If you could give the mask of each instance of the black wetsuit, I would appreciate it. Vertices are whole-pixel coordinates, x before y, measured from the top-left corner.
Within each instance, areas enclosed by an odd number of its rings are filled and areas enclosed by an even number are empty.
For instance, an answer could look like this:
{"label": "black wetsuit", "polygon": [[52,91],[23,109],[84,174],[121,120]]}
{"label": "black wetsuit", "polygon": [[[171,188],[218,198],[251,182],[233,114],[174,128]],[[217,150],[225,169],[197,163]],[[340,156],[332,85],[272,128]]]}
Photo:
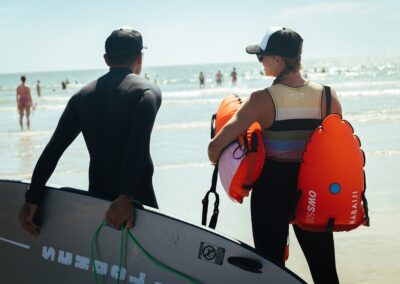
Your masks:
{"label": "black wetsuit", "polygon": [[147,206],[158,207],[152,184],[152,177],[154,169],[150,153],[150,137],[157,112],[161,104],[161,92],[158,87],[147,80],[132,73],[129,69],[121,68],[112,68],[110,72],[84,87],[70,99],[60,119],[54,134],[39,159],[33,173],[31,186],[26,195],[26,201],[34,203],[40,203],[45,185],[54,170],[61,155],[77,136],[82,131],[90,156],[89,177],[89,191],[99,197],[104,199],[113,200],[121,194],[130,195]]}
{"label": "black wetsuit", "polygon": [[[258,252],[263,254],[282,266],[284,266],[284,249],[286,245],[289,229],[289,223],[295,208],[298,195],[297,189],[298,173],[300,167],[300,163],[291,163],[272,160],[266,160],[261,174],[259,179],[254,186],[251,198],[251,211],[253,234],[255,246]],[[294,232],[308,263],[315,284],[335,284],[339,283],[335,262],[335,253],[333,236],[332,232],[311,232],[303,230],[297,226],[293,225]]]}

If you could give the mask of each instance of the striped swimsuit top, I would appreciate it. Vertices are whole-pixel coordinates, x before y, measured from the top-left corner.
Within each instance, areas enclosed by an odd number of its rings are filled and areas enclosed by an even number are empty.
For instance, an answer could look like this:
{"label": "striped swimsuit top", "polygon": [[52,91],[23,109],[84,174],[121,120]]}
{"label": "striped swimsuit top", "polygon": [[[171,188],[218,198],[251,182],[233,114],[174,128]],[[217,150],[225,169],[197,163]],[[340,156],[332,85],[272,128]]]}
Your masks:
{"label": "striped swimsuit top", "polygon": [[321,123],[322,119],[321,106],[323,86],[315,82],[307,81],[302,87],[294,88],[281,84],[277,84],[267,88],[272,98],[275,109],[275,120],[271,126],[263,131],[263,137],[266,153],[266,158],[286,162],[301,162],[305,145],[309,139],[312,133]]}

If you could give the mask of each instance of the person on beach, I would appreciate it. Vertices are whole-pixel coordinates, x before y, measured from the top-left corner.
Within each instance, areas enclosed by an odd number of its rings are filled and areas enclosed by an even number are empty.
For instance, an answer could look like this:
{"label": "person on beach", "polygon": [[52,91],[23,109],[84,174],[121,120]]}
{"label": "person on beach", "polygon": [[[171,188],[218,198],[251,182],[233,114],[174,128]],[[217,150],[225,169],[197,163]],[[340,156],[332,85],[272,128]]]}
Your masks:
{"label": "person on beach", "polygon": [[36,85],[36,92],[38,97],[41,97],[41,89],[40,82],[41,81],[37,80]]}
{"label": "person on beach", "polygon": [[[341,105],[335,90],[331,89],[331,95],[328,99],[322,85],[305,79],[300,71],[303,40],[300,35],[291,29],[274,27],[268,29],[259,45],[247,46],[246,51],[250,54],[256,54],[264,69],[265,75],[275,77],[272,86],[252,93],[236,114],[212,140],[209,145],[208,150],[209,159],[213,163],[217,163],[221,152],[253,123],[257,122],[262,126],[266,157],[264,167],[260,176],[254,185],[251,197],[251,215],[254,243],[257,251],[283,266],[284,262],[284,252],[287,241],[290,221],[296,207],[298,173],[305,145],[314,130],[329,112],[328,100],[331,102],[330,112],[342,114]],[[339,283],[336,269],[333,233],[329,232],[320,233],[305,231],[294,225],[293,229],[305,256],[315,283]]]}
{"label": "person on beach", "polygon": [[236,68],[234,67],[230,75],[231,77],[231,81],[233,86],[236,85],[237,81],[237,75]]}
{"label": "person on beach", "polygon": [[141,33],[131,28],[125,27],[112,32],[110,36],[106,39],[104,59],[110,69],[108,73],[85,86],[69,100],[66,107],[50,140],[40,157],[33,172],[31,184],[26,194],[26,201],[19,212],[19,220],[22,228],[34,236],[38,236],[39,228],[33,221],[34,216],[43,198],[45,185],[55,168],[60,157],[77,136],[82,133],[90,155],[89,176],[89,192],[101,198],[113,201],[105,213],[105,221],[113,227],[118,229],[122,227],[131,228],[134,223],[134,210],[132,204],[134,199],[146,205],[157,208],[158,206],[152,183],[154,168],[150,154],[150,138],[157,112],[161,104],[161,91],[157,86],[139,75],[142,68],[142,52],[143,46]]}
{"label": "person on beach", "polygon": [[203,73],[204,72],[200,72],[199,77],[199,84],[200,88],[204,88],[205,81],[205,77]]}
{"label": "person on beach", "polygon": [[222,84],[223,76],[223,75],[219,69],[217,73],[215,76],[216,81],[217,85],[221,86],[220,85]]}
{"label": "person on beach", "polygon": [[30,89],[29,87],[25,85],[26,80],[26,76],[21,76],[21,84],[17,87],[16,92],[16,101],[19,114],[19,121],[20,129],[23,130],[23,121],[24,113],[26,116],[26,121],[27,129],[30,129],[30,111],[33,105],[32,103],[32,99]]}

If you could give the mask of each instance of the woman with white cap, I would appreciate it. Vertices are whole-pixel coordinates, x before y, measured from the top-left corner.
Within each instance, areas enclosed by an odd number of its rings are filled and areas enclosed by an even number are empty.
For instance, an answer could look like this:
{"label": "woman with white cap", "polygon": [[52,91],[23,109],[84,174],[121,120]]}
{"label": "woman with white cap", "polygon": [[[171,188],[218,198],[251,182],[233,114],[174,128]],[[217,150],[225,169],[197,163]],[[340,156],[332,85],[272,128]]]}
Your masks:
{"label": "woman with white cap", "polygon": [[[301,57],[303,40],[299,34],[289,28],[270,27],[267,31],[259,45],[247,46],[246,51],[250,54],[256,54],[264,69],[265,75],[275,77],[272,86],[252,93],[236,114],[214,138],[209,144],[208,153],[211,162],[216,163],[223,149],[233,141],[253,123],[257,121],[262,126],[266,157],[264,168],[259,178],[254,185],[251,200],[251,212],[253,235],[256,250],[283,266],[284,262],[284,252],[288,236],[290,220],[294,212],[297,198],[297,185],[298,173],[305,145],[314,129],[319,126],[323,118],[330,113],[342,114],[341,106],[336,93],[334,89],[325,89],[322,85],[305,79],[301,72]],[[313,279],[315,283],[339,283],[336,269],[334,244],[332,231],[320,233],[305,231],[294,224],[294,231],[308,263]]]}

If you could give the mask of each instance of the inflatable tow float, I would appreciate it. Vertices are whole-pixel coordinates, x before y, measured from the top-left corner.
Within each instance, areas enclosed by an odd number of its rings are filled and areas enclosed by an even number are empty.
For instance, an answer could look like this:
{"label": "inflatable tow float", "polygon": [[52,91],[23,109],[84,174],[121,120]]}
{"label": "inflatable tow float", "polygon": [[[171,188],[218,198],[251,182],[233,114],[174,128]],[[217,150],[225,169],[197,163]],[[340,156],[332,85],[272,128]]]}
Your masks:
{"label": "inflatable tow float", "polygon": [[345,121],[338,114],[330,114],[323,120],[322,125],[315,130],[306,145],[299,173],[298,188],[300,197],[297,206],[294,223],[305,230],[314,231],[348,231],[356,228],[361,225],[369,225],[368,209],[365,194],[366,187],[364,170],[365,158],[364,152],[360,149],[361,145],[359,138],[353,133],[353,129],[349,122]]}
{"label": "inflatable tow float", "polygon": [[[259,176],[262,170],[265,158],[265,151],[262,138],[261,127],[259,123],[253,123],[246,132],[241,135],[238,139],[231,143],[221,154],[218,164],[218,171],[221,183],[230,198],[235,201],[242,203],[244,198],[248,196],[255,182]],[[223,99],[219,107],[215,116],[215,124],[214,134],[217,134],[223,127],[233,116],[238,110],[242,102],[238,96],[232,95]]]}
{"label": "inflatable tow float", "polygon": [[[216,190],[218,175],[220,178],[221,184],[230,198],[234,201],[242,203],[244,198],[248,196],[263,167],[265,158],[265,151],[261,131],[261,127],[258,123],[254,123],[222,152],[217,165],[214,169],[212,179],[211,187],[202,200],[202,224],[207,226],[207,216],[209,200],[209,194],[215,194],[214,210],[209,223],[210,228],[215,229],[217,223],[219,212],[219,195]],[[231,95],[224,98],[217,111],[212,117],[211,124],[211,138],[213,138],[235,114],[242,104],[242,100],[236,95]]]}

